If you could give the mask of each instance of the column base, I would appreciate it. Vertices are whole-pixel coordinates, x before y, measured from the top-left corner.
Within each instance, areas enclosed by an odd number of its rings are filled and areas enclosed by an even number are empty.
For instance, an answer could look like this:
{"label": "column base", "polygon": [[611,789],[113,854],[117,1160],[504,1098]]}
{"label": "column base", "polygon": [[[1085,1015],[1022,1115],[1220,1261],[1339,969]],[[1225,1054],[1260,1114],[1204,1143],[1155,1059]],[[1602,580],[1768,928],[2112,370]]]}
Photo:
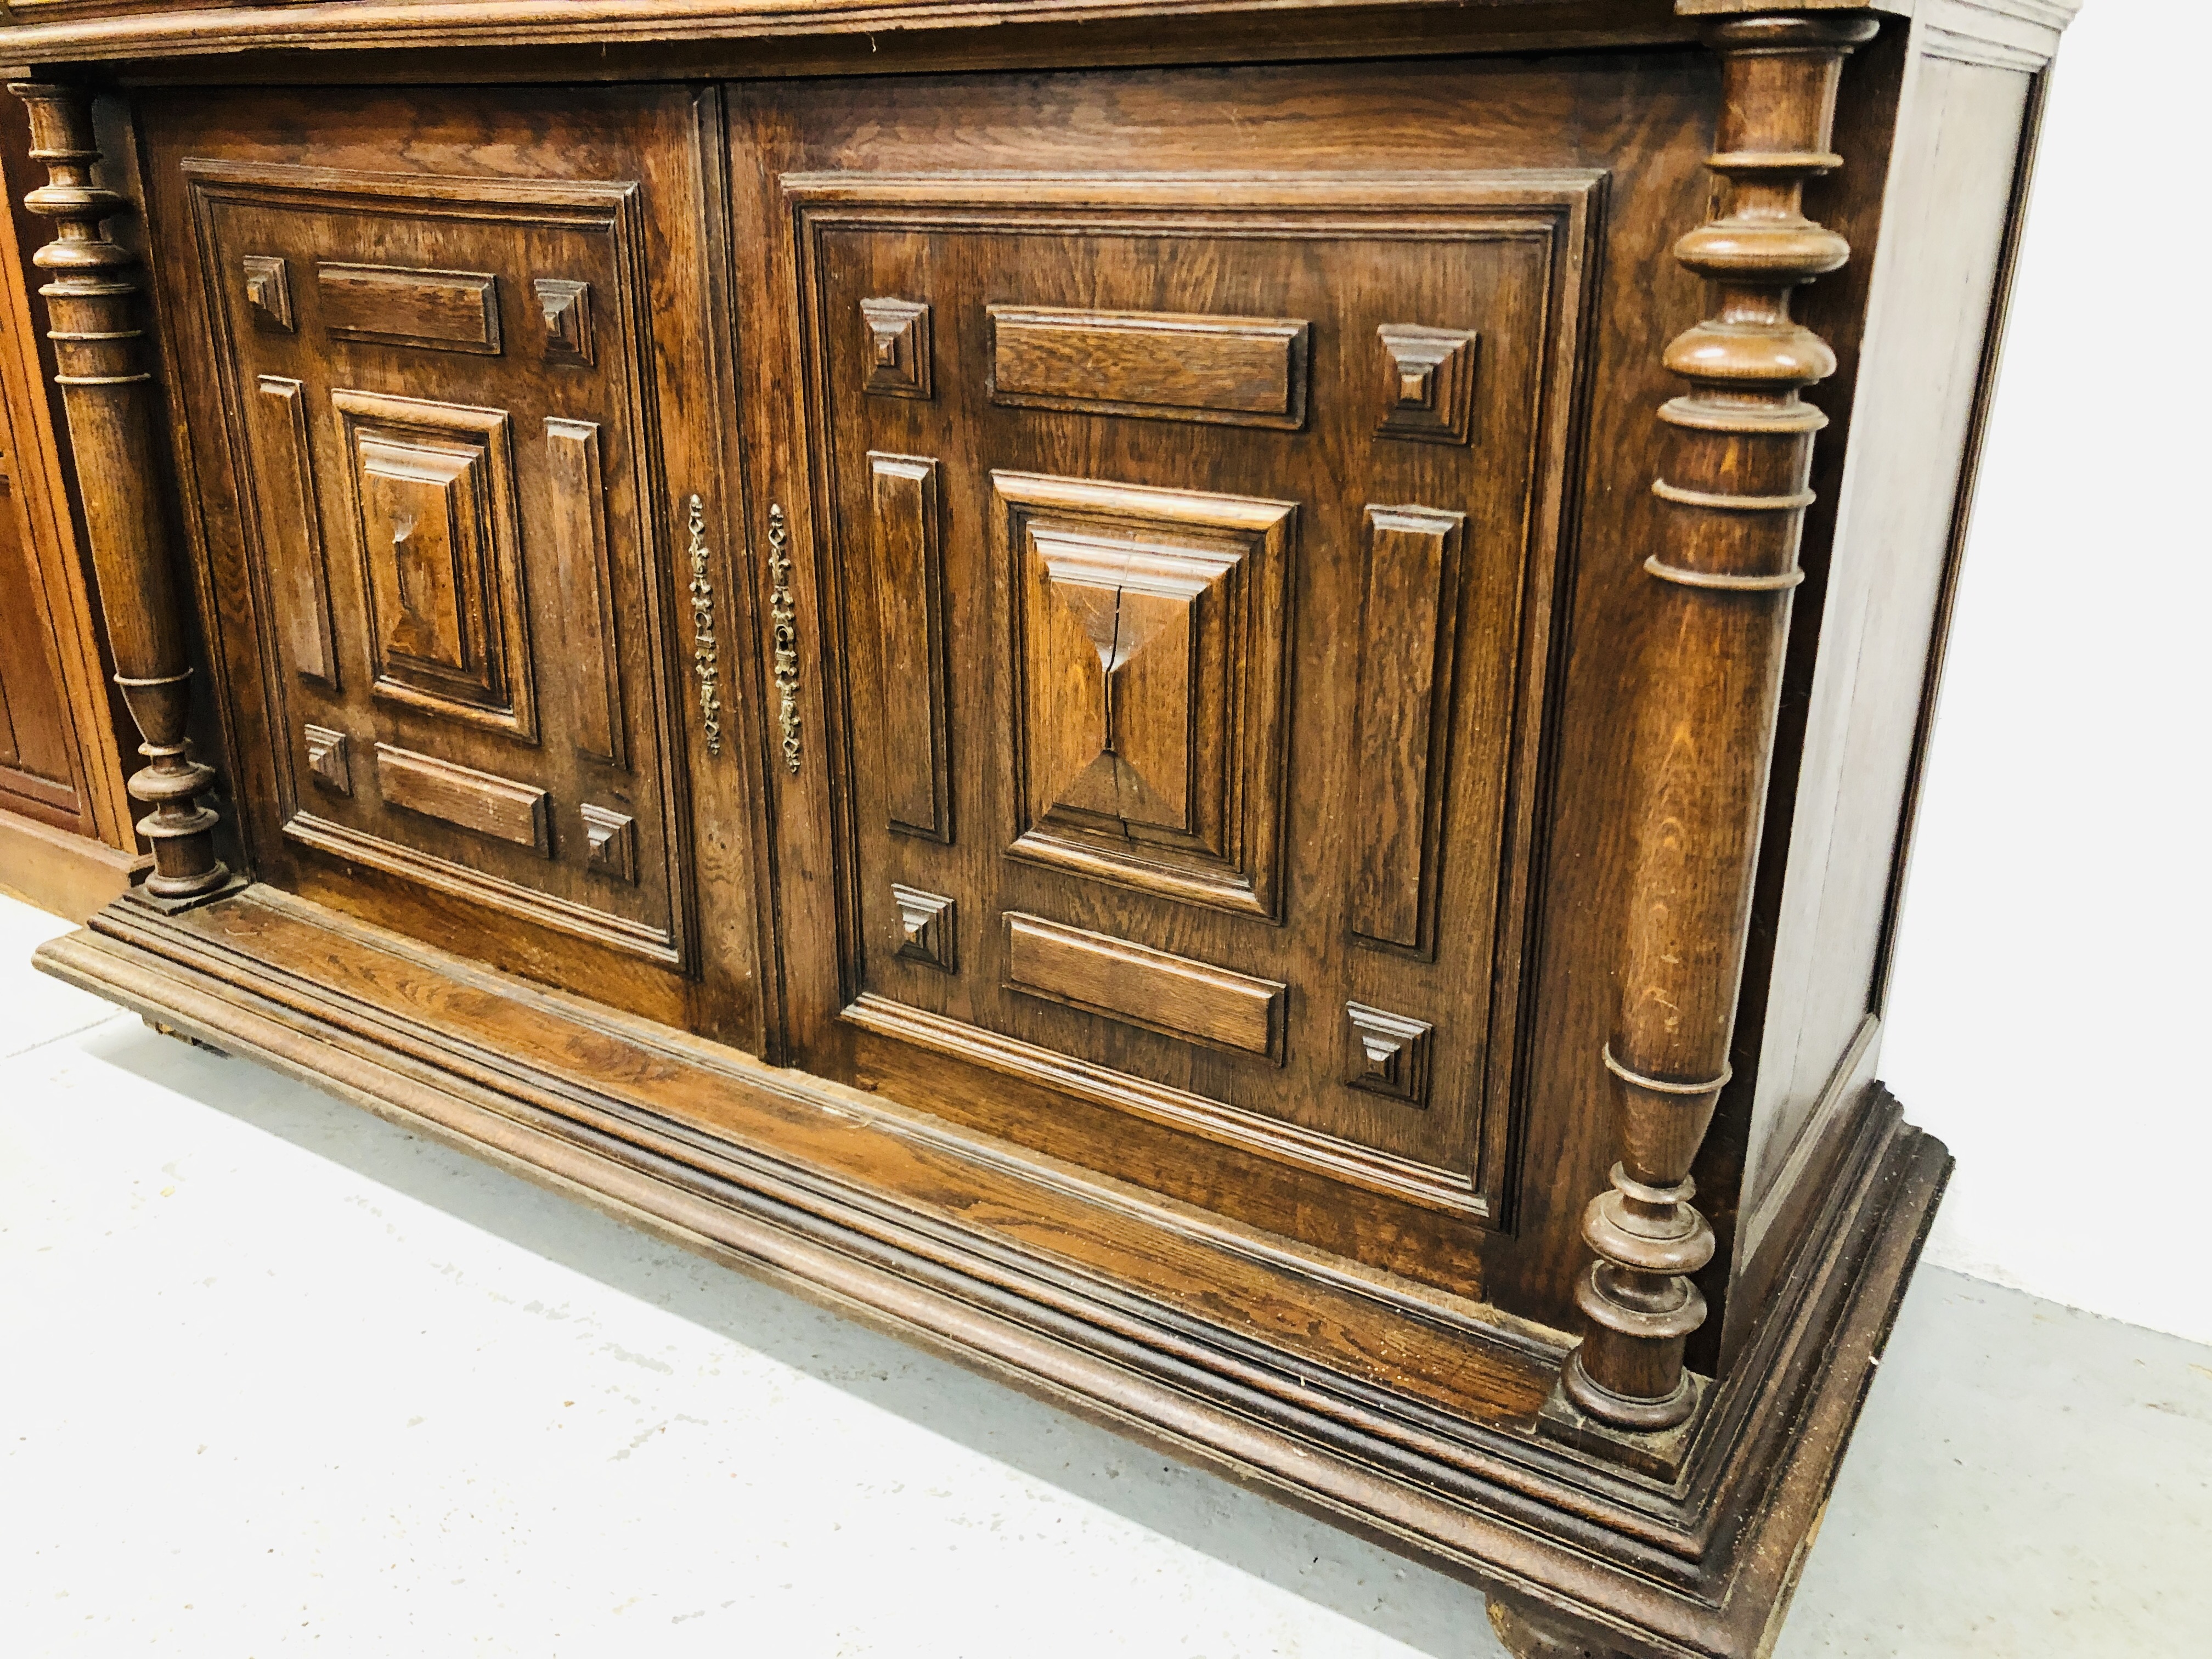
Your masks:
{"label": "column base", "polygon": [[1555,1385],[1537,1418],[1537,1431],[1547,1437],[1672,1486],[1685,1472],[1702,1422],[1711,1384],[1694,1373],[1683,1373],[1682,1389],[1687,1395],[1686,1407],[1671,1425],[1648,1432],[1621,1427],[1587,1413],[1573,1395],[1570,1380],[1578,1373],[1574,1357],[1571,1355],[1559,1384]]}
{"label": "column base", "polygon": [[166,915],[177,915],[240,893],[250,884],[249,878],[238,872],[222,869],[220,879],[203,890],[175,894],[157,891],[153,885],[154,877],[133,887],[125,896],[130,902],[143,904]]}
{"label": "column base", "polygon": [[1493,1595],[1486,1598],[1488,1620],[1499,1641],[1516,1659],[1632,1659],[1628,1651],[1605,1640],[1580,1634],[1551,1614],[1540,1613]]}

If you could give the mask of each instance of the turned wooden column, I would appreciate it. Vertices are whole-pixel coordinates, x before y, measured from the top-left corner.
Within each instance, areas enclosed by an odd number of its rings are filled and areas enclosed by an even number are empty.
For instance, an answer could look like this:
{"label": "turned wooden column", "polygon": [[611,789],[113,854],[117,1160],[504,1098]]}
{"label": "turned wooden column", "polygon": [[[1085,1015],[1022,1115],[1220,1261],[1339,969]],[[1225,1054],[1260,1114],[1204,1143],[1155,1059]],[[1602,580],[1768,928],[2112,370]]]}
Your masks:
{"label": "turned wooden column", "polygon": [[220,890],[230,878],[212,839],[218,816],[197,800],[215,780],[212,769],[192,760],[186,733],[190,675],[184,619],[155,478],[157,410],[138,325],[136,257],[107,237],[103,222],[130,207],[125,198],[91,183],[97,155],[88,95],[78,88],[17,82],[9,88],[27,106],[33,138],[30,157],[46,165],[50,180],[24,198],[31,211],[57,222],[56,239],[35,252],[34,262],[54,278],[40,290],[46,300],[100,603],[122,694],[143,738],[140,751],[149,763],[128,779],[128,793],[152,810],[137,824],[155,860],[144,890],[158,900],[180,902]]}
{"label": "turned wooden column", "polygon": [[1848,244],[1802,214],[1804,180],[1842,164],[1828,149],[1842,59],[1877,30],[1872,20],[1767,16],[1719,24],[1707,36],[1724,64],[1717,151],[1707,164],[1726,181],[1716,217],[1680,240],[1674,257],[1711,282],[1711,315],[1672,343],[1664,360],[1691,387],[1658,412],[1669,434],[1663,473],[1651,487],[1663,504],[1661,545],[1644,562],[1650,611],[1630,765],[1629,805],[1633,862],[1613,1033],[1602,1055],[1616,1109],[1620,1160],[1584,1215],[1583,1235],[1596,1256],[1577,1286],[1587,1329],[1562,1378],[1567,1394],[1590,1417],[1631,1431],[1662,1431],[1687,1418],[1695,1399],[1682,1364],[1685,1340],[1705,1320],[1705,1302],[1689,1278],[1713,1256],[1713,1231],[1694,1206],[1690,1169],[1726,1082],[1792,599],[1814,435],[1826,421],[1799,393],[1837,366],[1827,345],[1790,316],[1792,289],[1844,264]]}

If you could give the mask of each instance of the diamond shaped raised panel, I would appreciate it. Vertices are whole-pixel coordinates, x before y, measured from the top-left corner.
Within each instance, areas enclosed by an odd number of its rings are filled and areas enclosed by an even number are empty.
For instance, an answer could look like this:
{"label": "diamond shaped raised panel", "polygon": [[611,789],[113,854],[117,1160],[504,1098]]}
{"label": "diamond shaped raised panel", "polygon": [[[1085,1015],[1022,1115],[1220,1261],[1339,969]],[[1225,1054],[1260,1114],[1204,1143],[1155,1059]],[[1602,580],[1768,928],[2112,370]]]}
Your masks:
{"label": "diamond shaped raised panel", "polygon": [[339,390],[331,395],[343,431],[359,534],[375,696],[524,738],[537,737],[534,690],[530,672],[508,420],[504,411]]}
{"label": "diamond shaped raised panel", "polygon": [[480,627],[471,604],[482,568],[483,529],[476,455],[363,439],[358,447],[363,521],[368,538],[386,654],[429,671],[446,671],[495,695],[481,647]]}
{"label": "diamond shaped raised panel", "polygon": [[1278,901],[1278,835],[1282,777],[1284,580],[1296,511],[1292,503],[1012,473],[994,474],[1018,601],[1014,646],[1019,705],[1015,854],[1188,901],[1273,915]]}

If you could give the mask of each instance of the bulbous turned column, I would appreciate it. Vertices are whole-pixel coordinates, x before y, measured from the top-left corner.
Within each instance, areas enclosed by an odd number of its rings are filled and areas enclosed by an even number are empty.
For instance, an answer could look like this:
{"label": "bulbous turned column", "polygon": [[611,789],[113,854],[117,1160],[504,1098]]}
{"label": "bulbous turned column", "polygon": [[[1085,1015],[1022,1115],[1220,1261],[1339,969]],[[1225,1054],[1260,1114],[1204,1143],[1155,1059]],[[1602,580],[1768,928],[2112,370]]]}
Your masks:
{"label": "bulbous turned column", "polygon": [[56,239],[36,252],[33,262],[54,278],[40,290],[46,299],[100,604],[123,697],[140,732],[146,765],[127,781],[128,793],[152,810],[137,824],[153,850],[155,866],[143,888],[155,900],[178,903],[215,893],[230,879],[213,842],[217,815],[198,803],[216,775],[191,757],[186,733],[190,674],[185,627],[155,477],[157,415],[137,316],[136,258],[107,237],[103,222],[130,208],[125,198],[91,182],[98,155],[87,94],[76,87],[15,82],[9,89],[27,104],[32,131],[31,158],[46,165],[50,180],[24,198],[30,211],[56,221]]}
{"label": "bulbous turned column", "polygon": [[1828,149],[1843,58],[1877,31],[1873,20],[1765,15],[1719,24],[1706,37],[1724,64],[1717,150],[1707,164],[1728,182],[1716,218],[1680,239],[1674,256],[1711,283],[1711,316],[1672,343],[1664,362],[1691,386],[1658,413],[1670,436],[1655,494],[1663,501],[1661,549],[1645,560],[1650,608],[1627,781],[1633,863],[1616,1021],[1602,1056],[1616,1109],[1620,1160],[1584,1215],[1583,1237],[1596,1255],[1576,1289],[1587,1329],[1561,1380],[1580,1411],[1617,1429],[1650,1433],[1682,1423],[1695,1405],[1683,1347],[1707,1310],[1691,1278],[1715,1253],[1713,1230],[1694,1206],[1690,1170],[1727,1080],[1786,641],[1814,439],[1826,418],[1799,395],[1837,367],[1829,347],[1790,316],[1792,289],[1844,264],[1848,244],[1802,216],[1804,181],[1842,163]]}

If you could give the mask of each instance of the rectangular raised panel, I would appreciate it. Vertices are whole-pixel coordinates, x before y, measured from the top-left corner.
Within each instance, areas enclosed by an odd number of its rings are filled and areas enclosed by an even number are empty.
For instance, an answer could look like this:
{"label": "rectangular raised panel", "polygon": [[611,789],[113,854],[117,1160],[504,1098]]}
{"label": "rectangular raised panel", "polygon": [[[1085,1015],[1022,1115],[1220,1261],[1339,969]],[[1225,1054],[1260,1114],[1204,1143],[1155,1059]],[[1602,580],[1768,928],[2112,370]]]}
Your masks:
{"label": "rectangular raised panel", "polygon": [[497,355],[501,349],[495,276],[491,274],[319,262],[316,273],[321,318],[326,333],[337,338],[482,355]]}
{"label": "rectangular raised panel", "polygon": [[470,723],[495,726],[522,738],[536,737],[534,688],[530,670],[508,421],[502,410],[338,390],[332,392],[349,462],[368,612],[368,620],[375,694]]}
{"label": "rectangular raised panel", "polygon": [[994,305],[986,308],[991,328],[991,397],[997,404],[1294,430],[1304,423],[1310,325],[1303,320]]}
{"label": "rectangular raised panel", "polygon": [[1356,825],[1352,902],[1352,931],[1364,939],[1415,951],[1429,950],[1449,743],[1455,624],[1464,514],[1414,507],[1368,508],[1351,822]]}
{"label": "rectangular raised panel", "polygon": [[596,422],[549,416],[544,426],[554,549],[567,632],[563,643],[563,664],[574,698],[578,750],[591,757],[621,765],[625,758],[599,431]]}
{"label": "rectangular raised panel", "polygon": [[1012,568],[1015,618],[1017,855],[1179,898],[1271,915],[1276,913],[1282,766],[1285,574],[1297,507],[1288,502],[994,471],[993,483]]}
{"label": "rectangular raised panel", "polygon": [[947,843],[951,840],[947,746],[947,697],[939,520],[939,463],[933,459],[871,453],[868,456],[877,551],[877,599],[882,641],[885,730],[885,788],[890,822],[896,829]]}
{"label": "rectangular raised panel", "polygon": [[1006,914],[1006,985],[1013,989],[1190,1042],[1280,1060],[1286,986],[1107,936],[1062,926],[1033,915]]}
{"label": "rectangular raised panel", "polygon": [[336,690],[338,680],[329,601],[327,572],[303,385],[296,380],[264,374],[258,380],[252,415],[257,462],[254,480],[263,544],[270,567],[269,575],[276,617],[288,656],[300,675]]}
{"label": "rectangular raised panel", "polygon": [[380,743],[374,749],[379,789],[386,805],[417,812],[472,831],[551,855],[549,795],[543,788]]}

